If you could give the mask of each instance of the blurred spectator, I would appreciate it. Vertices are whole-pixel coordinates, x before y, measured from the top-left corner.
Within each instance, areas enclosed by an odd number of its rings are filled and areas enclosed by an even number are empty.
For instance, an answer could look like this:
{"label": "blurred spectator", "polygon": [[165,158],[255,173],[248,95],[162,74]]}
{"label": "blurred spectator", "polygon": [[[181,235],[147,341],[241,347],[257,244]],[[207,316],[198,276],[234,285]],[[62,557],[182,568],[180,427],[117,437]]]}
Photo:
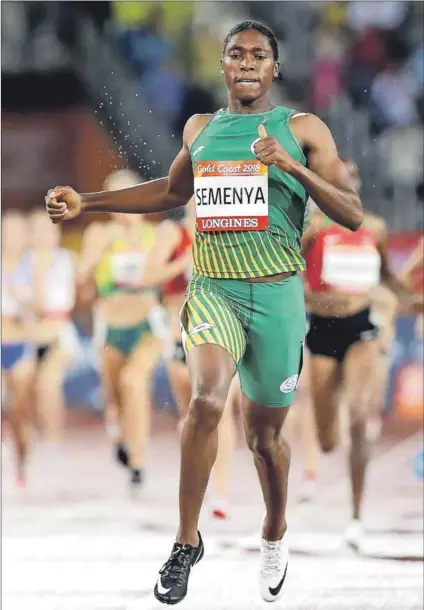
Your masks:
{"label": "blurred spectator", "polygon": [[357,34],[352,40],[351,47],[349,55],[350,59],[350,64],[348,68],[347,84],[349,92],[355,104],[360,105],[367,104],[369,99],[371,84],[376,74],[384,68],[387,62],[387,51],[382,31],[374,28],[368,28]]}
{"label": "blurred spectator", "polygon": [[73,6],[91,16],[91,18],[94,24],[99,31],[102,31],[109,23],[112,15],[111,2],[103,1],[90,1],[84,0],[84,2],[72,2]]}
{"label": "blurred spectator", "polygon": [[141,76],[141,83],[142,91],[148,103],[152,105],[171,125],[175,125],[184,97],[184,80],[176,67],[170,62],[157,66],[155,65],[145,70]]}
{"label": "blurred spectator", "polygon": [[196,83],[192,83],[187,85],[184,92],[184,97],[177,124],[176,128],[181,134],[185,124],[189,118],[195,114],[203,114],[212,113],[217,110],[217,103],[214,95],[212,91]]}
{"label": "blurred spectator", "polygon": [[139,2],[129,1],[118,1],[112,3],[113,15],[114,21],[118,29],[122,31],[131,30],[149,21],[152,11],[160,11],[161,17],[161,34],[165,39],[173,42],[181,30],[181,26],[191,18],[195,10],[195,2],[182,2],[170,1],[164,2],[160,1],[154,2],[143,1]]}
{"label": "blurred spectator", "polygon": [[324,16],[326,25],[333,28],[341,28],[347,24],[347,3],[340,1],[333,0],[326,2],[326,4]]}
{"label": "blurred spectator", "polygon": [[420,44],[422,45],[416,49],[411,59],[411,68],[421,90],[424,90],[424,44]]}
{"label": "blurred spectator", "polygon": [[371,97],[373,108],[375,126],[379,131],[392,126],[401,126],[410,125],[418,121],[418,116],[416,102],[418,91],[417,83],[410,71],[407,70],[396,62],[392,61],[383,72],[376,76],[371,87]]}
{"label": "blurred spectator", "polygon": [[368,1],[353,1],[348,3],[348,24],[352,30],[359,31],[369,26],[374,26],[380,28],[389,30],[398,28],[402,23],[406,16],[408,3],[402,0],[395,1],[391,0],[387,1],[372,2]]}
{"label": "blurred spectator", "polygon": [[[424,157],[424,139],[423,128],[416,126],[390,128],[379,136],[377,145],[377,149],[390,177],[404,184],[417,184],[422,176]],[[402,154],[398,153],[402,150]]]}
{"label": "blurred spectator", "polygon": [[323,115],[327,113],[336,97],[342,92],[342,67],[344,52],[344,48],[341,39],[337,36],[328,31],[324,31],[319,38],[316,50],[316,58],[313,64],[311,79],[311,99],[312,105],[315,111]]}
{"label": "blurred spectator", "polygon": [[141,90],[147,101],[174,130],[181,131],[187,119],[196,112],[213,112],[216,106],[213,94],[196,82],[207,83],[208,87],[214,89],[219,81],[219,74],[217,56],[221,52],[220,44],[211,30],[207,28],[202,32],[193,28],[192,22],[194,3],[186,2],[115,2],[113,8],[118,31],[117,35],[119,45],[124,56],[128,59],[139,74]]}
{"label": "blurred spectator", "polygon": [[136,25],[145,21],[151,9],[151,2],[126,1],[126,2],[112,2],[113,19],[118,29],[122,31],[133,29]]}
{"label": "blurred spectator", "polygon": [[210,88],[215,89],[216,87],[224,89],[222,76],[219,70],[219,60],[222,50],[222,41],[216,35],[211,25],[199,25],[193,33],[194,37],[194,47],[195,61],[193,65],[193,75],[199,80],[207,84]]}
{"label": "blurred spectator", "polygon": [[147,69],[158,69],[160,65],[170,57],[172,53],[172,45],[166,42],[162,35],[164,15],[162,6],[158,4],[150,8],[145,19],[134,24],[132,28],[122,31],[118,35],[118,41],[122,51],[127,58],[140,73]]}

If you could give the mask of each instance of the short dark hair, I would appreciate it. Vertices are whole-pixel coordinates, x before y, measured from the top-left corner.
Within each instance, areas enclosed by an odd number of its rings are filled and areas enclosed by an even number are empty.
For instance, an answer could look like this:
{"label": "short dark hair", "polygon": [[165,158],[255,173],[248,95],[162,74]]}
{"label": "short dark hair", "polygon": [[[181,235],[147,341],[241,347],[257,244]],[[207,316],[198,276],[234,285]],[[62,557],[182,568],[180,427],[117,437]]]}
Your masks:
{"label": "short dark hair", "polygon": [[[271,47],[274,61],[279,62],[279,52],[277,39],[272,29],[260,22],[253,20],[247,20],[233,26],[225,38],[222,53],[224,55],[227,45],[232,37],[246,30],[255,30],[267,38]],[[278,79],[282,79],[281,73],[278,73]]]}
{"label": "short dark hair", "polygon": [[279,61],[279,53],[277,40],[273,31],[269,27],[262,23],[254,20],[246,20],[234,26],[229,32],[225,38],[224,43],[223,49],[223,53],[224,53],[230,39],[241,32],[248,30],[255,30],[257,31],[267,38],[269,42],[272,49],[274,61]]}

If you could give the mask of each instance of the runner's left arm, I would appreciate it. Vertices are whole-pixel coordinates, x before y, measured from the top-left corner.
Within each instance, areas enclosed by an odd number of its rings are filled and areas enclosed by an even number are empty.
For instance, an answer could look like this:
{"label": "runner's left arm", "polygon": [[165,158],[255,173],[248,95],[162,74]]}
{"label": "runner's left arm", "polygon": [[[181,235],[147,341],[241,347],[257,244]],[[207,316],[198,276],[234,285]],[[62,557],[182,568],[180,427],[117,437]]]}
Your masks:
{"label": "runner's left arm", "polygon": [[387,226],[383,219],[379,219],[378,234],[378,249],[381,260],[381,282],[393,291],[399,299],[405,309],[413,312],[420,313],[422,309],[422,298],[411,293],[404,283],[395,273],[391,265],[388,250],[388,245]]}
{"label": "runner's left arm", "polygon": [[329,129],[319,118],[313,115],[299,115],[292,118],[290,126],[294,135],[302,149],[306,150],[308,168],[293,158],[273,136],[267,136],[264,126],[260,125],[258,130],[260,138],[254,143],[254,149],[257,159],[267,165],[274,165],[280,170],[293,176],[304,188],[324,214],[337,223],[355,232],[361,226],[363,219],[363,210],[361,201],[346,167],[338,155],[336,145]]}
{"label": "runner's left arm", "polygon": [[291,123],[292,130],[302,147],[306,152],[308,168],[297,162],[290,173],[305,189],[317,205],[330,219],[355,232],[361,225],[363,220],[363,207],[359,196],[348,173],[346,166],[339,157],[334,139],[330,131],[323,121],[314,115],[309,114],[304,116],[295,117]]}

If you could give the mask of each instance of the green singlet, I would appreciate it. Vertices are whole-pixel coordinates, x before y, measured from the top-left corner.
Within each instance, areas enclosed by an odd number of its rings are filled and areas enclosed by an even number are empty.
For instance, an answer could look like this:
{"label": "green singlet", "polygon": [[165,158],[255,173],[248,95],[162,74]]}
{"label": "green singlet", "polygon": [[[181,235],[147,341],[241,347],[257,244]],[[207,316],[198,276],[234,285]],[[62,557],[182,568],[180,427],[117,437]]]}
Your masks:
{"label": "green singlet", "polygon": [[[254,114],[239,114],[223,109],[214,114],[191,146],[190,153],[193,169],[197,224],[193,251],[194,273],[187,290],[187,297],[181,313],[183,343],[188,354],[195,346],[207,343],[220,345],[232,355],[237,366],[243,392],[253,401],[269,407],[287,406],[291,403],[301,369],[305,324],[303,285],[299,272],[306,268],[300,252],[302,235],[307,219],[307,195],[303,187],[294,178],[272,166],[268,167],[257,161],[252,146],[259,137],[258,126],[264,124],[268,136],[274,136],[295,159],[305,165],[306,159],[288,124],[295,111],[280,106],[267,112]],[[278,282],[252,283],[243,280],[279,274],[293,271],[292,276]]]}
{"label": "green singlet", "polygon": [[290,271],[305,270],[305,263],[300,254],[302,235],[305,221],[307,196],[305,190],[294,178],[272,166],[268,168],[258,161],[251,148],[258,137],[258,127],[262,122],[269,136],[274,136],[295,159],[305,165],[306,159],[289,126],[289,121],[295,111],[279,106],[268,112],[255,114],[235,114],[223,109],[215,113],[192,145],[190,151],[195,179],[195,200],[198,221],[194,247],[194,271],[208,277],[231,279],[260,277]]}

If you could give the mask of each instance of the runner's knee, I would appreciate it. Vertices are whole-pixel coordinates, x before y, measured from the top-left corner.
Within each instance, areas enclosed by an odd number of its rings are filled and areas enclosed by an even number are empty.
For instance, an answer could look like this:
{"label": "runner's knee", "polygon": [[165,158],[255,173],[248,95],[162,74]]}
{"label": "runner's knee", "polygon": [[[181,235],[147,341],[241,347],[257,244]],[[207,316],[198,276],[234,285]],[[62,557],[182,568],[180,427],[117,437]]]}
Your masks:
{"label": "runner's knee", "polygon": [[272,427],[267,427],[264,429],[259,430],[252,426],[248,425],[246,427],[246,440],[249,448],[255,456],[266,461],[271,461],[280,447],[281,443],[285,442],[280,435],[280,431]]}
{"label": "runner's knee", "polygon": [[195,393],[192,397],[189,408],[188,417],[198,430],[209,431],[216,429],[221,419],[225,404],[225,398],[212,390],[208,391],[202,390]]}
{"label": "runner's knee", "polygon": [[360,416],[355,417],[352,417],[350,424],[350,436],[353,443],[357,442],[361,442],[365,439],[366,433],[366,419]]}

